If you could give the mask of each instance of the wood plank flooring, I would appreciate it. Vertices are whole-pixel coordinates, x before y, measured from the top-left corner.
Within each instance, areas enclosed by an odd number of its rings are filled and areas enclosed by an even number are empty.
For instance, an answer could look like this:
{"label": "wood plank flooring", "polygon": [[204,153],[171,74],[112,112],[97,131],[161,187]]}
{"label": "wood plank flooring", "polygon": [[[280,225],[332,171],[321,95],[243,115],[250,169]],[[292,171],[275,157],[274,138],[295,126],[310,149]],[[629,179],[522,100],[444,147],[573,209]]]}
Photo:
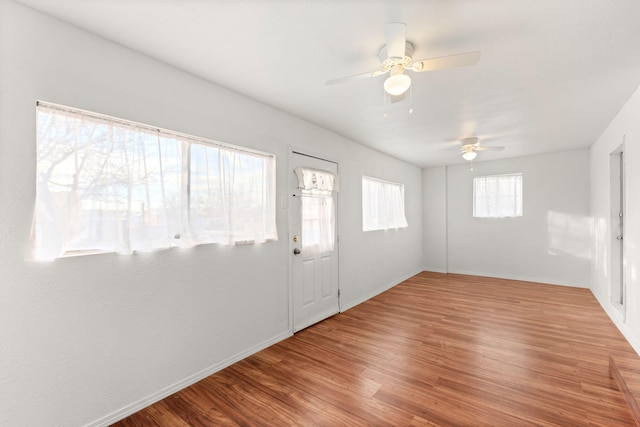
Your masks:
{"label": "wood plank flooring", "polygon": [[640,357],[627,354],[615,354],[611,353],[609,364],[610,373],[624,397],[631,414],[637,426],[640,426]]}
{"label": "wood plank flooring", "polygon": [[568,426],[635,426],[623,397],[609,374],[609,356],[611,352],[638,357],[601,308],[589,290],[481,277],[424,272],[409,279],[377,297],[300,332],[296,335],[227,368],[115,424],[119,427],[144,426]]}

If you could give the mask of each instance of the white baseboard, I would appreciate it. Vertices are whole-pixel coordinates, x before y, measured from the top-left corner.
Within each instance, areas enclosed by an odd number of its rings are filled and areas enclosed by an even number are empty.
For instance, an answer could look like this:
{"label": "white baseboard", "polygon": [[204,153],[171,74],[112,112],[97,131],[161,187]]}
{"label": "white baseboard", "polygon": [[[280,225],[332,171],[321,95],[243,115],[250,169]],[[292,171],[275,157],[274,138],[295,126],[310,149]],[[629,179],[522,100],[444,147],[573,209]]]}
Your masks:
{"label": "white baseboard", "polygon": [[368,294],[363,297],[356,300],[343,305],[342,302],[340,308],[340,312],[344,312],[390,289],[400,283],[422,272],[424,270],[419,270],[414,272],[399,279],[395,280],[391,283],[384,286]]}
{"label": "white baseboard", "polygon": [[621,314],[617,310],[608,300],[604,300],[597,294],[591,289],[592,293],[595,297],[598,302],[605,312],[609,317],[617,328],[623,335],[629,343],[634,350],[640,355],[640,342],[638,342],[634,335],[630,330],[626,323],[623,322]]}
{"label": "white baseboard", "polygon": [[550,278],[514,275],[509,275],[492,273],[472,271],[458,270],[453,269],[448,271],[448,273],[469,275],[485,277],[491,277],[510,280],[524,281],[572,287],[585,288],[589,288],[589,283],[577,283],[562,281]]}
{"label": "white baseboard", "polygon": [[423,271],[430,272],[438,273],[442,273],[444,274],[448,273],[446,269],[435,268],[425,267]]}
{"label": "white baseboard", "polygon": [[242,352],[241,352],[185,378],[138,401],[124,407],[104,417],[85,425],[85,427],[105,427],[125,418],[130,415],[179,391],[221,370],[249,356],[283,340],[292,336],[292,332],[288,331],[263,342]]}

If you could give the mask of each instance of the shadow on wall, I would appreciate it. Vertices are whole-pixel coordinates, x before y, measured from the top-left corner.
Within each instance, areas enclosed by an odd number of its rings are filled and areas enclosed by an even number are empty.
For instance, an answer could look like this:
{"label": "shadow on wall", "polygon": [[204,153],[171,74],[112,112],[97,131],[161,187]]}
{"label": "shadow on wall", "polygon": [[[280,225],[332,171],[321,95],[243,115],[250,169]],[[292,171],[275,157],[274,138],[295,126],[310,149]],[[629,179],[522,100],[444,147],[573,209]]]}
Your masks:
{"label": "shadow on wall", "polygon": [[591,260],[591,241],[592,219],[589,217],[574,215],[560,212],[548,211],[548,252],[553,255],[567,255],[587,260]]}

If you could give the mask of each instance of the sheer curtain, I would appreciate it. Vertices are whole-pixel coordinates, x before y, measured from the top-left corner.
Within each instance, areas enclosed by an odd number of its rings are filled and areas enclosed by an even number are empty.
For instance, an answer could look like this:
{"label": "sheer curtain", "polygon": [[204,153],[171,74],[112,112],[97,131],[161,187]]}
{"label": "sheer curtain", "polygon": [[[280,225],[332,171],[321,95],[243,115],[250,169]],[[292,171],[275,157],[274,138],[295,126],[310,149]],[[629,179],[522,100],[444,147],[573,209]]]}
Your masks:
{"label": "sheer curtain", "polygon": [[362,183],[363,223],[363,231],[382,230],[396,228],[403,228],[408,226],[404,209],[404,186],[401,184],[389,182],[370,177],[362,176]]}
{"label": "sheer curtain", "polygon": [[475,177],[473,182],[474,188],[474,217],[493,217],[497,218],[508,217],[522,216],[523,196],[522,186],[523,182],[523,174],[507,174],[505,175],[498,175]]}
{"label": "sheer curtain", "polygon": [[[50,260],[64,256],[109,252],[126,253],[164,249],[175,246],[190,246],[201,243],[234,243],[240,241],[261,241],[277,239],[275,224],[275,159],[271,156],[225,146],[211,147],[202,140],[138,124],[52,104],[39,103],[37,109],[37,171],[36,198],[28,258],[35,260]],[[216,218],[212,221],[213,210],[205,208],[198,183],[217,170],[197,168],[190,172],[191,164],[200,165],[198,156],[191,153],[200,147],[226,152],[226,158],[238,158],[223,165],[224,177],[215,182],[208,181],[208,194],[217,197]],[[194,187],[195,197],[189,197],[190,180]],[[189,218],[194,217],[193,227]]]}
{"label": "sheer curtain", "polygon": [[191,162],[189,220],[193,237],[198,243],[212,243],[231,244],[254,243],[277,240],[275,224],[275,162],[271,156],[245,152],[228,148],[200,145],[191,145]]}
{"label": "sheer curtain", "polygon": [[301,197],[301,219],[302,249],[306,255],[333,251],[335,247],[335,208],[333,196],[331,192],[321,192],[318,190],[303,190]]}
{"label": "sheer curtain", "polygon": [[331,172],[308,168],[299,167],[294,169],[299,181],[298,187],[301,191],[301,246],[305,255],[311,255],[335,250],[336,215],[335,210],[334,193],[338,191],[338,177]]}

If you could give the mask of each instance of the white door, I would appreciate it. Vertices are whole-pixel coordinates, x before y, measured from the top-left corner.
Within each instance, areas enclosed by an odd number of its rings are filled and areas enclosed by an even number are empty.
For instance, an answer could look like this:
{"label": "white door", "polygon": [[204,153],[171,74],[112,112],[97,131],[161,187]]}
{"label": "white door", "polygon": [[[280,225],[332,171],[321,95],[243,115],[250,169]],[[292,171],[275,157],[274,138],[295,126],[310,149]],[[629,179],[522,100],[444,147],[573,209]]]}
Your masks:
{"label": "white door", "polygon": [[[337,177],[337,164],[332,162],[294,152],[291,155],[289,204],[290,214],[290,260],[292,283],[292,303],[293,331],[295,332],[320,321],[339,312],[338,254],[337,235],[337,195],[336,191],[300,189],[300,181],[295,171],[296,168],[303,168],[306,172],[317,171],[319,176],[328,176],[332,174]],[[331,173],[323,175],[325,171]]]}

